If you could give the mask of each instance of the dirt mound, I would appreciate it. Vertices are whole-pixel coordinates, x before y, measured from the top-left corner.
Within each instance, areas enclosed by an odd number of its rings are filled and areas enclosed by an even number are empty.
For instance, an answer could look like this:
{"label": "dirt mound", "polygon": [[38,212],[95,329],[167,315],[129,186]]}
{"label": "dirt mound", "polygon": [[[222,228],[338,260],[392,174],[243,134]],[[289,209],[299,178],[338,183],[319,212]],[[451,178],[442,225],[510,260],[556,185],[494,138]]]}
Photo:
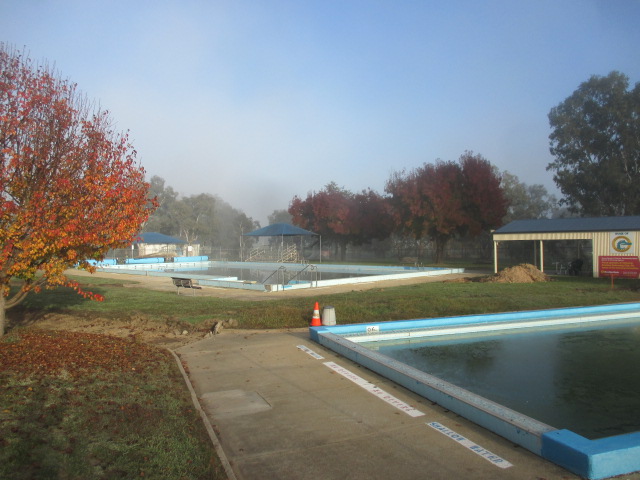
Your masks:
{"label": "dirt mound", "polygon": [[530,264],[521,264],[516,266],[507,268],[499,273],[482,279],[481,282],[502,283],[529,283],[550,281],[550,278],[534,266]]}

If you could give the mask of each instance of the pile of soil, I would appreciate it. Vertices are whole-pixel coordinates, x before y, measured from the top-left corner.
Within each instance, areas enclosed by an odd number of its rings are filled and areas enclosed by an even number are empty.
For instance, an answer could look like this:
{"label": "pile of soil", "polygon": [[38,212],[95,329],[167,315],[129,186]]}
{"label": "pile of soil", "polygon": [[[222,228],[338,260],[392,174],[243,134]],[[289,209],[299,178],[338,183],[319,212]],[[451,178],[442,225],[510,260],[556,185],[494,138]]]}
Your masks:
{"label": "pile of soil", "polygon": [[507,268],[499,273],[484,278],[480,280],[481,282],[498,283],[526,283],[545,282],[550,281],[550,278],[534,266],[530,264],[521,264],[516,266]]}

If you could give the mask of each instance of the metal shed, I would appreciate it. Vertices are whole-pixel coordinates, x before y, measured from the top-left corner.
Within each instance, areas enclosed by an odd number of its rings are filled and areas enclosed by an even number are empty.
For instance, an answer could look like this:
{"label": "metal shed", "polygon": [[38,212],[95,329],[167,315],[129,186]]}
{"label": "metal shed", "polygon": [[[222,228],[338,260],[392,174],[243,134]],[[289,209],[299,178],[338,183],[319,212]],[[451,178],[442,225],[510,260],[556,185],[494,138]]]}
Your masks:
{"label": "metal shed", "polygon": [[593,276],[613,276],[637,278],[640,270],[640,263],[638,259],[640,248],[638,244],[640,229],[640,216],[617,217],[567,218],[555,219],[516,220],[498,229],[493,233],[494,251],[494,271],[498,273],[499,243],[509,241],[530,241],[539,242],[539,269],[544,272],[544,242],[559,240],[590,240],[592,244],[592,254]]}
{"label": "metal shed", "polygon": [[147,232],[139,234],[132,244],[132,251],[135,245],[138,249],[138,256],[141,257],[153,255],[162,256],[168,256],[172,257],[183,253],[181,248],[188,243],[181,239],[160,233],[154,232]]}

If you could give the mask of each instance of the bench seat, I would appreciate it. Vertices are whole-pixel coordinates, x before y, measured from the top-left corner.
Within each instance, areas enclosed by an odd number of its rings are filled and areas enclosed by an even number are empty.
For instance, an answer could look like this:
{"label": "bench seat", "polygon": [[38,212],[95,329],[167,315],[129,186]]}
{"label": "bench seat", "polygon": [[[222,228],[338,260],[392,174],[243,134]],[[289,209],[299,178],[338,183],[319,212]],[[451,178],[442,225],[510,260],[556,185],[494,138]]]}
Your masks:
{"label": "bench seat", "polygon": [[180,294],[180,288],[190,289],[195,296],[195,289],[202,289],[202,287],[198,285],[192,279],[186,278],[171,277],[174,285],[177,289],[177,293]]}

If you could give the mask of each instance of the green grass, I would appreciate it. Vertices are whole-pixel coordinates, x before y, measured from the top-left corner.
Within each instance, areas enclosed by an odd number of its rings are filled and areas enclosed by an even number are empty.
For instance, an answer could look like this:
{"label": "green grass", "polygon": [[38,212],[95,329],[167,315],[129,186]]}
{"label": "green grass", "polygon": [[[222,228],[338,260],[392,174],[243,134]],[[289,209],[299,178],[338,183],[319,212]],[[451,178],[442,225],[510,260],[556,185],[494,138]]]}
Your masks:
{"label": "green grass", "polygon": [[[60,347],[60,340],[49,345],[50,352],[40,346],[28,348],[22,343],[25,330],[15,327],[0,342],[0,478],[70,478],[154,478],[179,479],[224,478],[224,474],[212,453],[212,447],[195,412],[173,359],[155,348],[139,359],[136,355],[148,347],[126,339],[118,339],[124,353],[112,354],[107,337],[93,336],[73,347],[83,355],[71,357],[65,367],[41,374],[61,358],[66,358],[73,349]],[[232,318],[238,321],[240,328],[291,328],[308,326],[315,301],[334,306],[339,324],[591,305],[640,301],[638,280],[617,280],[613,289],[609,280],[580,277],[557,277],[551,282],[527,284],[471,283],[428,283],[392,288],[380,288],[336,294],[323,294],[322,289],[311,291],[308,298],[279,298],[277,293],[268,294],[269,301],[250,301],[200,296],[194,296],[124,287],[122,282],[94,277],[77,277],[83,288],[105,296],[105,302],[85,300],[70,289],[59,289],[29,296],[20,307],[10,310],[12,319],[33,318],[53,312],[89,318],[125,319],[138,314],[157,322],[178,321],[199,325]],[[117,369],[117,363],[130,357],[134,369]],[[12,363],[8,359],[17,346],[25,347]],[[93,364],[101,351],[105,360],[104,366]],[[77,368],[83,362],[89,362],[87,369]],[[85,373],[79,377],[73,374],[77,369]]]}
{"label": "green grass", "polygon": [[617,280],[613,289],[609,279],[560,276],[549,282],[517,284],[467,282],[463,283],[427,283],[391,288],[380,288],[336,294],[323,294],[321,289],[310,291],[310,297],[278,298],[278,293],[268,293],[269,301],[250,301],[200,296],[177,295],[173,292],[162,292],[123,287],[122,283],[91,277],[77,277],[83,287],[106,297],[104,302],[86,301],[70,290],[60,289],[29,296],[21,308],[23,312],[61,312],[80,315],[96,315],[106,318],[126,318],[135,313],[142,314],[159,321],[175,320],[198,324],[233,318],[238,321],[240,328],[286,328],[307,327],[316,301],[322,306],[329,305],[334,306],[338,324],[475,314],[640,301],[640,282],[636,280]]}
{"label": "green grass", "polygon": [[122,339],[97,335],[62,332],[32,331],[21,328],[0,340],[0,467],[0,478],[25,479],[154,478],[207,480],[227,478],[215,455],[204,426],[193,405],[173,356],[166,351]]}

